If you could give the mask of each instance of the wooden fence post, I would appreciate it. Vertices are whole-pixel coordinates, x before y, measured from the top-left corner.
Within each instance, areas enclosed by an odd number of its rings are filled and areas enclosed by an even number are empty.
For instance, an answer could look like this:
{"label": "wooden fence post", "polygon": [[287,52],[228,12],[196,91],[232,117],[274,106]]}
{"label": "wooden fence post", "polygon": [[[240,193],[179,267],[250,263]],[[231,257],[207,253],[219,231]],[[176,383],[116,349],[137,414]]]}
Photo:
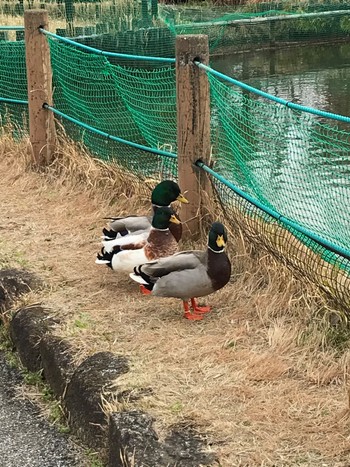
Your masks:
{"label": "wooden fence post", "polygon": [[64,0],[65,13],[66,21],[66,28],[68,31],[68,35],[71,36],[75,35],[74,25],[75,9],[74,1],[72,0]]}
{"label": "wooden fence post", "polygon": [[209,61],[208,35],[178,35],[176,39],[176,82],[177,104],[177,132],[178,154],[178,173],[179,185],[189,200],[189,204],[183,205],[181,209],[181,218],[184,224],[184,238],[199,236],[202,217],[201,206],[201,189],[208,191],[210,186],[206,174],[193,165],[199,158],[205,163],[209,162],[211,148],[210,141],[210,108],[209,85],[206,73],[194,64],[195,60],[207,65]]}
{"label": "wooden fence post", "polygon": [[50,51],[46,36],[39,31],[40,27],[48,30],[48,13],[44,10],[26,10],[24,14],[26,52],[26,60],[28,99],[29,122],[30,138],[32,148],[34,163],[40,165],[48,164],[52,160],[56,139],[56,135],[53,114],[42,107],[45,102],[52,106],[52,75],[50,57]]}
{"label": "wooden fence post", "polygon": [[148,0],[141,0],[141,4],[142,20],[145,22],[149,21],[148,20]]}
{"label": "wooden fence post", "polygon": [[158,0],[151,0],[151,12],[152,18],[157,18],[158,16]]}

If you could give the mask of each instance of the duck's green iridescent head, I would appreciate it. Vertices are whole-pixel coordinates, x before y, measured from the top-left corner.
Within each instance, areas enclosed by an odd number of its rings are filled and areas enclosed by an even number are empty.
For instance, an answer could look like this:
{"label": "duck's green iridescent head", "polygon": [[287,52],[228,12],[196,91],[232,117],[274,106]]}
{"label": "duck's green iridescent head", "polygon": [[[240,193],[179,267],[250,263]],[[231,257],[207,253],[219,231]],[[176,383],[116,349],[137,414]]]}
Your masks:
{"label": "duck's green iridescent head", "polygon": [[153,217],[152,222],[152,226],[157,229],[165,229],[169,228],[170,223],[180,224],[181,223],[177,218],[172,208],[166,207],[159,207],[156,211]]}
{"label": "duck's green iridescent head", "polygon": [[208,238],[208,246],[212,251],[217,252],[223,251],[226,245],[227,241],[227,233],[225,227],[219,222],[214,222],[211,227]]}
{"label": "duck's green iridescent head", "polygon": [[159,206],[169,206],[172,202],[177,201],[184,203],[188,203],[188,201],[182,194],[179,186],[176,182],[169,180],[164,180],[157,185],[154,189],[152,193],[151,200],[152,204]]}

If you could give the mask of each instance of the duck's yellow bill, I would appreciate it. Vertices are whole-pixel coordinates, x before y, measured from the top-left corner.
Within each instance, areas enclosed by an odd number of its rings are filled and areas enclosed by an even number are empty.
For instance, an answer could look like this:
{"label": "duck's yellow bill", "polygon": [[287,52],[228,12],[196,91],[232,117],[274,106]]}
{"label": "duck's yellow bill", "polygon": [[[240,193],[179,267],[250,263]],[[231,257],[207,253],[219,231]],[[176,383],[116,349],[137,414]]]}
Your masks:
{"label": "duck's yellow bill", "polygon": [[181,194],[183,193],[180,193],[177,198],[177,200],[181,202],[182,203],[187,204],[190,202]]}
{"label": "duck's yellow bill", "polygon": [[225,241],[223,237],[223,235],[218,235],[216,241],[217,246],[220,247],[224,247],[226,245]]}
{"label": "duck's yellow bill", "polygon": [[181,222],[175,215],[171,215],[170,220],[170,222],[172,222],[176,224],[181,224]]}

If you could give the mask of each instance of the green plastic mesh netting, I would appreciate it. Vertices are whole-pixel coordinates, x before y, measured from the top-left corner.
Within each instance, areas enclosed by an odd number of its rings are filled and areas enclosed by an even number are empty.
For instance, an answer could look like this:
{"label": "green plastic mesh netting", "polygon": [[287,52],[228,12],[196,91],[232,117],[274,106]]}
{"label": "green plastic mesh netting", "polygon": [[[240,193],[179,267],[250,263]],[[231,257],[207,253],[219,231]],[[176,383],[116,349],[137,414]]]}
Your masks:
{"label": "green plastic mesh netting", "polygon": [[331,120],[324,123],[307,113],[295,111],[278,104],[259,99],[250,93],[239,91],[221,82],[215,77],[209,75],[211,91],[212,124],[213,146],[213,156],[215,160],[215,170],[265,204],[313,231],[345,248],[349,246],[350,218],[350,207],[346,205],[349,195],[350,132],[340,129]]}
{"label": "green plastic mesh netting", "polygon": [[[19,100],[27,100],[27,84],[26,77],[25,48],[24,41],[0,41],[0,97]],[[10,122],[18,128],[27,129],[27,105],[11,105],[0,101],[0,118],[3,125]]]}
{"label": "green plastic mesh netting", "polygon": [[[109,134],[152,148],[163,149],[173,153],[176,149],[176,122],[175,77],[174,69],[162,67],[153,71],[128,68],[110,64],[106,57],[82,52],[73,47],[49,38],[53,71],[54,99],[55,107],[68,115]],[[164,176],[176,175],[175,160],[135,149],[124,144],[112,141],[90,132],[65,123],[68,133],[77,138],[76,132],[89,149],[97,156],[105,160],[116,159],[120,164],[143,177],[150,177],[160,173]]]}
{"label": "green plastic mesh netting", "polygon": [[[346,250],[349,245],[350,219],[349,195],[350,137],[349,124],[343,125],[331,120],[320,119],[303,112],[298,112],[258,97],[252,94],[227,85],[209,74],[211,93],[211,128],[214,170],[218,173],[269,208]],[[271,251],[321,285],[325,289],[349,304],[350,297],[348,276],[350,261],[325,248],[305,235],[270,216],[236,195],[227,187],[215,180],[220,199],[228,217],[235,219],[247,234],[261,242]]]}
{"label": "green plastic mesh netting", "polygon": [[161,9],[161,17],[174,36],[181,34],[208,34],[211,54],[227,53],[228,50],[232,51],[249,49],[257,46],[261,47],[296,42],[342,38],[350,33],[350,5],[344,2],[323,3],[295,2],[285,2],[276,3],[268,2],[256,3],[247,3],[236,8],[228,7],[204,8],[206,7],[180,8],[165,6]]}

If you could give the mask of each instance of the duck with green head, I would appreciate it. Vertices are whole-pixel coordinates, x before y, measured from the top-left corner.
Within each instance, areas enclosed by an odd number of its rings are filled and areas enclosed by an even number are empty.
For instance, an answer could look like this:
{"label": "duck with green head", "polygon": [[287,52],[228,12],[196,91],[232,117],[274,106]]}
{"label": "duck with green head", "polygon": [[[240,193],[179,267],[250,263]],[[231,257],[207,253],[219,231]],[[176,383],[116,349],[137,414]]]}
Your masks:
{"label": "duck with green head", "polygon": [[[104,241],[102,243],[106,251],[111,252],[114,245],[113,240],[118,237],[128,235],[140,235],[144,238],[146,234],[146,238],[151,228],[152,218],[158,207],[170,206],[172,202],[179,201],[182,203],[188,203],[188,201],[181,192],[179,185],[175,182],[171,180],[164,180],[157,185],[153,190],[151,195],[152,213],[150,216],[141,216],[131,215],[126,217],[108,218],[112,221],[109,226],[109,230],[105,228],[103,230],[103,237]],[[172,224],[170,229],[177,242],[181,239],[182,233],[182,225],[181,224]]]}
{"label": "duck with green head", "polygon": [[112,251],[108,252],[103,248],[97,256],[96,264],[105,264],[115,271],[120,272],[132,272],[134,267],[146,262],[159,258],[171,255],[178,251],[178,243],[170,231],[170,224],[180,225],[180,223],[173,210],[169,207],[158,207],[153,216],[150,230],[146,238],[139,238],[135,241],[136,236],[123,236],[115,239],[115,244]]}
{"label": "duck with green head", "polygon": [[229,281],[231,273],[231,263],[225,251],[227,240],[227,233],[225,227],[219,222],[213,222],[208,237],[208,243],[206,251],[195,250],[185,251],[174,254],[173,256],[146,263],[134,268],[134,272],[129,275],[132,279],[141,284],[142,292],[161,297],[172,297],[182,299],[185,313],[184,317],[191,320],[199,320],[203,318],[203,314],[210,311],[210,307],[199,307],[195,298],[208,295],[224,287]]}

